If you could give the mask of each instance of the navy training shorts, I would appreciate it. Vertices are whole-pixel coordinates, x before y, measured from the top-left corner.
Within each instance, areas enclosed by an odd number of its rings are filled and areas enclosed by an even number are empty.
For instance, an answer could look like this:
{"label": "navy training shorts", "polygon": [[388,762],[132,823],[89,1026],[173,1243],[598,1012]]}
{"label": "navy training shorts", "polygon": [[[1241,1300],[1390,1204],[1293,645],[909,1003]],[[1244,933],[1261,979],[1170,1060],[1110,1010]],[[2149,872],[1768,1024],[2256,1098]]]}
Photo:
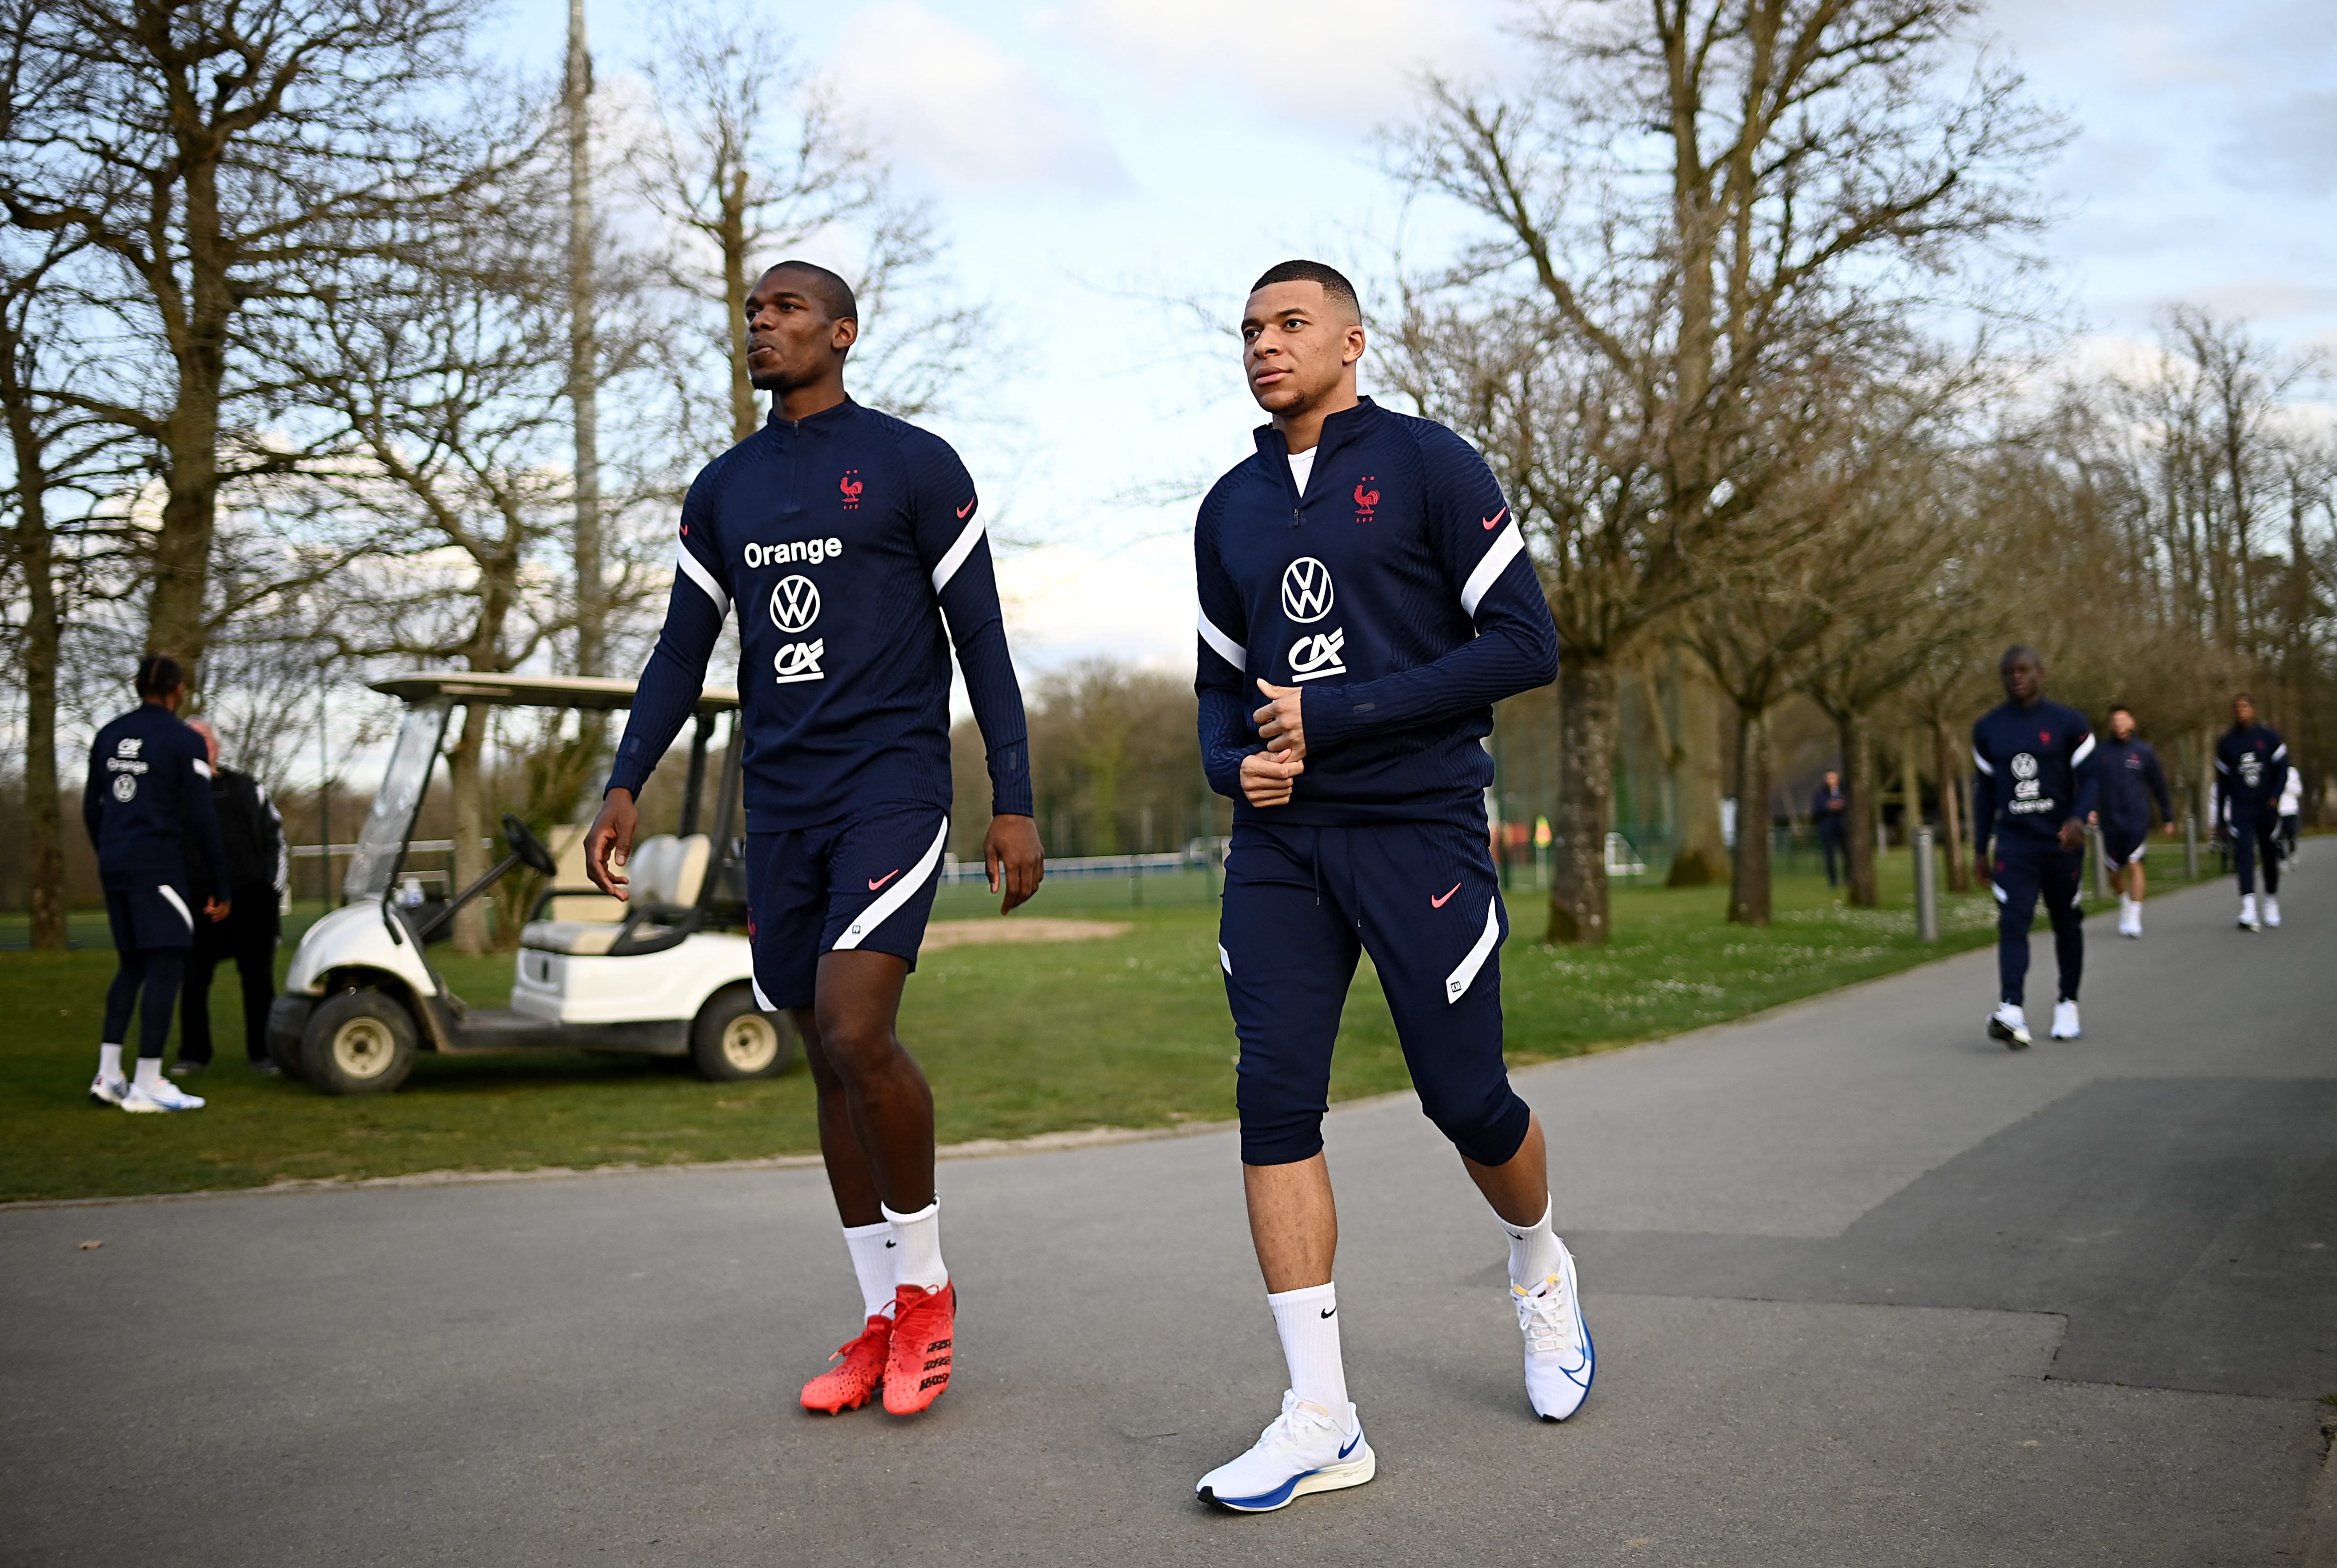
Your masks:
{"label": "navy training shorts", "polygon": [[758,1005],[768,1011],[813,1005],[817,961],[826,952],[855,949],[887,953],[907,960],[913,972],[934,896],[948,829],[947,813],[928,804],[897,804],[875,808],[858,816],[822,828],[748,835],[748,928]]}
{"label": "navy training shorts", "polygon": [[103,892],[113,944],[118,952],[191,947],[199,915],[191,903],[185,885],[175,881],[126,881],[105,886]]}
{"label": "navy training shorts", "polygon": [[2105,818],[2100,824],[2103,849],[2107,866],[2112,869],[2127,864],[2142,862],[2146,853],[2148,828],[2146,820],[2139,825],[2121,822]]}
{"label": "navy training shorts", "polygon": [[1488,1166],[1507,1163],[1524,1141],[1531,1112],[1511,1086],[1503,1060],[1499,952],[1508,922],[1483,831],[1449,824],[1414,823],[1334,828],[1272,826],[1237,822],[1227,863],[1218,953],[1240,1046],[1237,1089],[1244,1163],[1262,1166],[1305,1161],[1320,1152],[1334,1044],[1359,953],[1371,955],[1424,1112],[1467,1158]]}

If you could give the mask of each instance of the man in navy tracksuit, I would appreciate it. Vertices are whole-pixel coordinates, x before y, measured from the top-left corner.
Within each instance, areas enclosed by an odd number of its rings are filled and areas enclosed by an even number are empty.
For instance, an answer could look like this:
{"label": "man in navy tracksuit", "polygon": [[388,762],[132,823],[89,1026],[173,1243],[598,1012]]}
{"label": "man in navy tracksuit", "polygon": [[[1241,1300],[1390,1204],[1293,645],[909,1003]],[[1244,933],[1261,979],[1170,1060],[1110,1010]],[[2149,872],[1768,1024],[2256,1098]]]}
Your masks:
{"label": "man in navy tracksuit", "polygon": [[2112,707],[2108,718],[2110,743],[2097,753],[2095,764],[2100,785],[2098,816],[2105,858],[2119,896],[2119,933],[2134,939],[2142,936],[2142,905],[2146,892],[2144,865],[2152,805],[2155,801],[2166,834],[2175,831],[2171,799],[2161,764],[2153,748],[2138,737],[2132,711],[2122,704]]}
{"label": "man in navy tracksuit", "polygon": [[1480,456],[1448,428],[1387,410],[1356,395],[1364,334],[1353,287],[1328,266],[1299,260],[1272,268],[1253,289],[1242,327],[1249,389],[1272,421],[1257,432],[1256,450],[1209,491],[1197,519],[1199,737],[1209,783],[1236,802],[1218,952],[1240,1048],[1237,1094],[1251,1230],[1290,1375],[1281,1414],[1250,1450],[1200,1479],[1201,1498],[1240,1512],[1278,1509],[1297,1495],[1368,1482],[1376,1465],[1345,1388],[1332,1272],[1337,1230],[1321,1132],[1339,1015],[1361,953],[1371,955],[1426,1113],[1454,1144],[1511,1237],[1511,1297],[1523,1329],[1529,1396],[1538,1414],[1561,1420],[1580,1405],[1593,1371],[1571,1261],[1552,1230],[1543,1134],[1503,1068],[1498,949],[1507,929],[1482,804],[1493,702],[1555,678],[1556,634],[1518,523]]}
{"label": "man in navy tracksuit", "polygon": [[[2234,724],[2218,740],[2215,754],[2219,801],[2224,825],[2231,838],[2242,901],[2238,926],[2254,932],[2282,923],[2277,898],[2280,862],[2278,806],[2286,785],[2290,766],[2286,745],[2277,732],[2258,721],[2251,696],[2242,692],[2234,700]],[[2259,857],[2263,865],[2264,889],[2261,907],[2254,890],[2254,872]]]}
{"label": "man in navy tracksuit", "polygon": [[[1973,729],[1975,838],[1980,877],[1990,881],[2000,906],[2000,1004],[1989,1019],[1989,1034],[2018,1051],[2031,1044],[2023,1007],[2031,920],[2041,893],[2054,930],[2059,988],[2051,1033],[2054,1039],[2075,1039],[2080,1033],[2078,1001],[2084,951],[2079,899],[2085,824],[2096,807],[2097,782],[2091,762],[2097,745],[2082,714],[2041,698],[2044,668],[2034,649],[2016,645],[2000,661],[2000,677],[2009,700],[1979,719]],[[1992,831],[1996,847],[1992,861],[1988,849]]]}
{"label": "man in navy tracksuit", "polygon": [[[228,887],[226,854],[213,807],[207,748],[200,736],[175,716],[187,692],[179,664],[167,657],[150,654],[138,667],[135,686],[142,703],[101,729],[93,743],[83,808],[84,824],[94,847],[119,966],[106,998],[99,1072],[89,1091],[92,1102],[141,1113],[200,1110],[206,1101],[184,1092],[162,1075],[161,1063],[185,960],[200,919],[221,920],[230,905],[214,897],[197,908],[187,887],[188,840],[202,860],[215,890]],[[125,1080],[120,1063],[132,1014],[143,993],[135,1080]]]}
{"label": "man in navy tracksuit", "polygon": [[936,436],[850,401],[842,376],[859,323],[850,288],[828,270],[790,260],[767,270],[747,302],[749,377],[775,397],[769,424],[705,467],[680,513],[678,565],[665,624],[644,672],[586,852],[592,880],[621,899],[637,818],[635,798],[698,701],[709,658],[733,602],[739,610],[749,926],[756,995],[764,1010],[791,1012],[816,1082],[822,1150],[864,1300],[863,1330],[801,1394],[804,1406],[832,1414],[864,1405],[880,1387],[889,1413],[922,1412],[951,1382],[955,1295],[939,1250],[931,1090],[895,1033],[904,981],[914,966],[946,845],[952,789],[949,725],[952,644],[987,747],[994,814],[983,845],[992,888],[1010,910],[1036,890],[1044,860],[1033,821],[1025,721],[974,487],[957,455]]}

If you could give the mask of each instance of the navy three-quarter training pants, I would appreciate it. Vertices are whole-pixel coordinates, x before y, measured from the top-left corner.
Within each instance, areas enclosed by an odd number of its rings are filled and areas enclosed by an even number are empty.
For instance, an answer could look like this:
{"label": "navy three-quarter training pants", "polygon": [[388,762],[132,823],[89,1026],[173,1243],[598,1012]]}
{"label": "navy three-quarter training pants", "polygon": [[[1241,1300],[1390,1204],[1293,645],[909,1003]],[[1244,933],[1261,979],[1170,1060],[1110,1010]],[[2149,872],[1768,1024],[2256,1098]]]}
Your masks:
{"label": "navy three-quarter training pants", "polygon": [[2002,1000],[2021,1004],[2029,961],[2029,934],[2038,899],[2043,897],[2054,934],[2060,1000],[2077,1000],[2083,965],[2082,915],[2078,906],[2084,856],[2082,851],[2066,851],[2054,843],[2039,846],[2014,842],[2008,844],[2000,837],[1994,862],[1993,890],[2000,906],[2000,971]]}
{"label": "navy three-quarter training pants", "polygon": [[2234,806],[2227,823],[2231,837],[2239,890],[2244,896],[2254,894],[2256,864],[2261,860],[2265,894],[2276,896],[2279,889],[2281,857],[2280,819],[2274,806]]}
{"label": "navy three-quarter training pants", "polygon": [[1483,831],[1430,822],[1340,828],[1285,827],[1237,823],[1226,867],[1219,955],[1240,1046],[1237,1089],[1244,1163],[1263,1166],[1308,1160],[1321,1150],[1333,1050],[1345,1002],[1361,952],[1372,956],[1423,1111],[1466,1157],[1486,1166],[1507,1163],[1524,1141],[1531,1112],[1510,1084],[1503,1059],[1498,950],[1508,926]]}

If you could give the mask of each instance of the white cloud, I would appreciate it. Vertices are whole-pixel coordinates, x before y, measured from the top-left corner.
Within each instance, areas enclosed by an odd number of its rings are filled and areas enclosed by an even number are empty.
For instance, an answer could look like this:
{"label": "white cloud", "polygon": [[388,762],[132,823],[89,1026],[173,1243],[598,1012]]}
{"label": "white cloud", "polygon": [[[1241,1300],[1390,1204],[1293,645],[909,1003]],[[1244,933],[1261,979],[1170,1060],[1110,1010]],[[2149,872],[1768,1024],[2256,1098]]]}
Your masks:
{"label": "white cloud", "polygon": [[999,561],[998,574],[1016,661],[1029,669],[1043,670],[1082,658],[1107,657],[1147,666],[1190,671],[1196,613],[1189,536],[1181,531],[1110,552],[1061,543],[1007,554]]}
{"label": "white cloud", "polygon": [[1212,75],[1233,78],[1247,99],[1268,113],[1325,114],[1369,124],[1388,119],[1410,100],[1411,76],[1423,67],[1453,70],[1486,57],[1487,33],[1478,6],[1424,0],[1288,0],[1265,6],[1249,0],[1185,0],[1171,5],[1154,0],[1071,0],[1045,15],[1047,22],[1160,79],[1175,82]]}
{"label": "white cloud", "polygon": [[897,153],[950,184],[983,186],[1061,185],[1095,193],[1125,190],[1131,183],[1093,110],[1074,101],[1027,64],[1008,54],[992,41],[935,15],[914,0],[890,0],[855,15],[839,41],[833,75],[846,101],[865,119],[891,132]]}

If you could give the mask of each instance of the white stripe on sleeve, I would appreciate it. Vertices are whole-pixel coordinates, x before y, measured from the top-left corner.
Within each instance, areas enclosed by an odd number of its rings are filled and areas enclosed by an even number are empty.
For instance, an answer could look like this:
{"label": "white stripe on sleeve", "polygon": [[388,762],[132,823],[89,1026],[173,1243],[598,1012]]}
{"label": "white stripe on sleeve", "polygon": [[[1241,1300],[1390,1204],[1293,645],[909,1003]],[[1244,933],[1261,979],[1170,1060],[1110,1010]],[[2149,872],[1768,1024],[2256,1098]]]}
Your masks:
{"label": "white stripe on sleeve", "polygon": [[1473,618],[1479,603],[1511,561],[1523,551],[1524,544],[1521,534],[1513,517],[1498,534],[1462,587],[1460,597],[1462,611]]}
{"label": "white stripe on sleeve", "polygon": [[938,594],[963,564],[982,537],[986,524],[977,514],[963,529],[931,574],[933,589]]}
{"label": "white stripe on sleeve", "polygon": [[1980,751],[1976,745],[1972,751],[1973,761],[1983,775],[1993,776],[1996,769]]}
{"label": "white stripe on sleeve", "polygon": [[719,620],[726,616],[729,609],[729,598],[719,583],[685,544],[678,548],[679,569],[699,587],[713,603]]}
{"label": "white stripe on sleeve", "polygon": [[1499,897],[1497,893],[1489,902],[1485,927],[1474,945],[1445,982],[1448,1004],[1455,1003],[1466,993],[1500,941]]}
{"label": "white stripe on sleeve", "polygon": [[2272,756],[2272,760],[2278,760],[2285,759],[2289,750],[2284,742],[2276,748]]}
{"label": "white stripe on sleeve", "polygon": [[1197,626],[1201,639],[1224,660],[1237,670],[1247,671],[1247,649],[1214,624],[1204,611],[1199,615]]}
{"label": "white stripe on sleeve", "polygon": [[209,779],[213,777],[212,770],[207,760],[200,759],[194,759],[191,764],[196,773],[202,778]]}
{"label": "white stripe on sleeve", "polygon": [[2083,763],[2095,749],[2096,741],[2094,736],[2089,732],[2073,754],[2070,763],[2073,767]]}
{"label": "white stripe on sleeve", "polygon": [[944,815],[938,834],[927,852],[914,867],[897,877],[893,886],[867,906],[835,943],[834,951],[856,950],[867,935],[875,931],[934,876],[941,861],[948,829],[948,818]]}

